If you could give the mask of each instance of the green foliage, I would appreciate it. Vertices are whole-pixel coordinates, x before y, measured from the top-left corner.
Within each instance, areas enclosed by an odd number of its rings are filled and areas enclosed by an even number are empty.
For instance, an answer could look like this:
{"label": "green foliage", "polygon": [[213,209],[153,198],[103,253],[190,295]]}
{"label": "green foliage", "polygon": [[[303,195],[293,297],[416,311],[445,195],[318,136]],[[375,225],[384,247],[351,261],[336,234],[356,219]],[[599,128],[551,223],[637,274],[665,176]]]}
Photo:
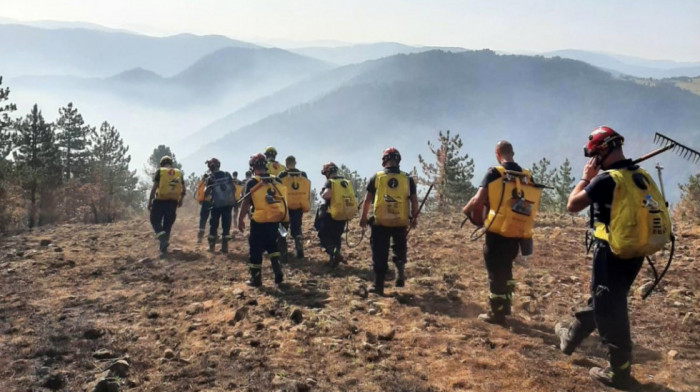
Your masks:
{"label": "green foliage", "polygon": [[[540,161],[532,165],[531,173],[534,181],[541,184],[554,188],[556,187],[557,169],[550,169],[551,162],[546,158],[543,157]],[[543,190],[540,202],[539,210],[545,212],[557,212],[557,194],[555,189],[545,188]]]}
{"label": "green foliage", "polygon": [[94,223],[109,222],[116,220],[126,207],[137,208],[142,204],[145,194],[138,191],[138,179],[135,171],[129,169],[131,157],[128,153],[129,148],[124,143],[117,129],[105,121],[101,125],[99,131],[92,133],[92,141],[93,148],[90,152],[90,181],[94,186],[89,204],[93,217]]}
{"label": "green foliage", "polygon": [[170,156],[173,161],[173,167],[180,169],[182,168],[181,164],[177,161],[175,155],[171,150],[169,146],[159,145],[153,151],[153,152],[149,158],[147,164],[145,171],[148,176],[153,177],[160,163],[160,159],[165,156]]}
{"label": "green foliage", "polygon": [[569,195],[574,187],[575,177],[572,176],[572,168],[567,157],[564,162],[556,171],[556,175],[554,179],[555,183],[554,182],[555,205],[556,211],[560,213],[565,213],[567,212],[566,208]]}
{"label": "green foliage", "polygon": [[318,192],[315,187],[310,190],[310,196],[309,194],[310,202],[310,209],[315,212],[319,205],[319,196]]}
{"label": "green foliage", "polygon": [[197,188],[197,186],[202,177],[194,173],[190,173],[188,177],[187,177],[185,181],[187,188],[187,192],[193,197],[195,196]]}
{"label": "green foliage", "polygon": [[567,157],[563,164],[557,168],[550,169],[551,162],[546,158],[543,157],[539,162],[533,164],[531,171],[533,179],[536,183],[546,185],[552,188],[543,189],[539,210],[544,212],[565,213],[569,195],[574,187],[575,177],[572,176],[572,168]]}
{"label": "green foliage", "polygon": [[[48,212],[52,192],[61,181],[60,154],[55,142],[54,128],[51,123],[46,123],[36,103],[29,114],[23,119],[19,119],[16,125],[16,132],[13,136],[13,143],[15,147],[13,154],[13,158],[22,187],[27,191],[30,204],[28,223],[30,228],[47,222],[42,212]],[[42,202],[37,206],[37,201]]]}
{"label": "green foliage", "polygon": [[[140,187],[135,170],[128,170],[131,158],[119,132],[107,122],[103,123],[98,131],[86,123],[71,103],[60,109],[56,125],[46,122],[36,103],[26,117],[11,121],[8,114],[15,110],[15,105],[2,103],[8,100],[9,88],[0,88],[0,231],[24,227],[24,215],[29,228],[59,221],[76,221],[111,222],[132,210],[144,208],[146,191]],[[12,160],[5,159],[12,152]]]}
{"label": "green foliage", "polygon": [[13,172],[13,168],[10,162],[6,159],[10,153],[12,146],[12,140],[10,130],[12,123],[9,113],[13,112],[16,108],[15,104],[2,102],[9,100],[10,88],[1,88],[2,82],[2,76],[0,76],[0,232],[6,230],[9,222],[9,214],[6,202],[8,198],[7,190],[9,186],[8,180],[12,177]]}
{"label": "green foliage", "polygon": [[681,219],[690,221],[696,223],[700,223],[700,173],[693,175],[689,178],[688,183],[680,185],[681,195],[681,199],[676,210]]}
{"label": "green foliage", "polygon": [[72,103],[68,103],[67,107],[59,108],[59,113],[60,117],[56,120],[56,128],[57,132],[56,139],[61,155],[63,170],[63,179],[66,180],[86,175],[88,168],[88,160],[90,153],[89,149],[90,143],[88,136],[95,130],[85,123],[77,108],[74,108]]}
{"label": "green foliage", "polygon": [[[0,165],[9,154],[11,149],[11,137],[9,131],[12,121],[9,115],[12,112],[16,110],[16,106],[11,103],[2,104],[9,99],[10,90],[9,87],[3,88],[0,87]],[[0,76],[0,86],[2,85],[2,76]],[[1,174],[4,170],[0,170]]]}
{"label": "green foliage", "polygon": [[357,171],[352,170],[347,166],[342,163],[338,170],[338,175],[343,177],[350,181],[358,201],[363,199],[366,191],[368,180],[366,177],[361,177]]}
{"label": "green foliage", "polygon": [[435,195],[434,199],[438,208],[444,209],[453,206],[463,205],[477,192],[471,181],[474,175],[474,163],[468,154],[460,154],[463,144],[458,133],[452,137],[448,129],[444,134],[440,131],[436,146],[428,140],[428,145],[431,152],[435,157],[435,163],[429,163],[419,154],[419,159],[425,178],[420,181],[426,185],[434,183]]}

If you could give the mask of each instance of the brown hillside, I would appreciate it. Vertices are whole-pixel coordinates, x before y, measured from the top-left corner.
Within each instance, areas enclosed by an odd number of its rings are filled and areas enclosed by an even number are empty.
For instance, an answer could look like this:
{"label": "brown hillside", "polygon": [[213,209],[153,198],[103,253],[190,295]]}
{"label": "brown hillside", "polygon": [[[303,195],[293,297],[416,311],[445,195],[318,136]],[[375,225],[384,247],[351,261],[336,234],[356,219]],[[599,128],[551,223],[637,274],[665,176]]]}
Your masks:
{"label": "brown hillside", "polygon": [[[95,380],[111,376],[121,391],[605,391],[588,377],[589,366],[604,364],[605,352],[592,336],[580,352],[568,357],[557,351],[553,325],[586,300],[590,262],[584,258],[582,221],[573,226],[570,218],[545,219],[536,232],[535,256],[513,269],[518,282],[513,318],[508,329],[481,323],[475,317],[486,309],[487,284],[481,254],[481,241],[469,242],[467,229],[458,232],[459,216],[449,218],[425,217],[409,239],[408,281],[405,289],[387,288],[387,298],[366,297],[364,287],[369,284],[369,251],[367,238],[357,248],[344,250],[350,263],[332,271],[327,268],[314,236],[308,245],[307,260],[291,260],[285,267],[286,283],[280,290],[274,289],[268,260],[263,270],[264,288],[259,290],[246,287],[247,244],[238,233],[230,256],[207,254],[204,245],[195,244],[195,219],[182,217],[174,228],[173,253],[168,260],[157,260],[155,240],[145,219],[106,225],[67,225],[0,239],[0,391],[47,391],[46,387],[68,391],[95,390]],[[636,346],[634,374],[642,391],[700,391],[700,318],[698,305],[700,229],[682,229],[675,263],[659,290],[644,302],[636,289],[649,279],[646,265],[630,293],[632,332]],[[308,217],[306,235],[313,237]],[[353,232],[351,242],[359,240],[359,232]],[[96,390],[110,390],[105,382]]]}

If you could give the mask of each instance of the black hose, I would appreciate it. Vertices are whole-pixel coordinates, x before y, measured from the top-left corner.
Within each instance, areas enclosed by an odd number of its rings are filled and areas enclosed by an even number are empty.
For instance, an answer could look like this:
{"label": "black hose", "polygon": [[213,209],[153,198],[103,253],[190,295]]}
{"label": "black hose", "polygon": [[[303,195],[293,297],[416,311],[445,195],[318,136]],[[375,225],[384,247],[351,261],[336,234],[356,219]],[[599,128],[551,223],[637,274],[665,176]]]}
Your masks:
{"label": "black hose", "polygon": [[663,278],[669,269],[671,265],[675,249],[675,237],[672,233],[671,238],[671,247],[668,261],[664,269],[660,275],[657,275],[657,271],[655,267],[651,261],[649,257],[647,257],[647,260],[650,265],[651,266],[655,276],[654,284],[648,289],[647,289],[641,299],[646,299],[652,292],[657,286]]}

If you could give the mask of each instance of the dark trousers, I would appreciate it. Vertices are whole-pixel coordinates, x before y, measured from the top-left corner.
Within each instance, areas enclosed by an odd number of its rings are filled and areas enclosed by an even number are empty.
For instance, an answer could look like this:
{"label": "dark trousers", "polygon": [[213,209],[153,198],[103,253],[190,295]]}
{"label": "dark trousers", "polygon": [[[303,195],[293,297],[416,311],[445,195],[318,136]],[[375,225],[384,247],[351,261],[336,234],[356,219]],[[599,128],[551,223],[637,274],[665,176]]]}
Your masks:
{"label": "dark trousers", "polygon": [[211,208],[210,229],[209,233],[210,237],[216,237],[219,225],[219,221],[221,221],[222,235],[225,237],[229,236],[231,227],[233,206],[226,206],[228,207]]}
{"label": "dark trousers", "polygon": [[373,269],[377,277],[381,279],[385,276],[388,266],[389,250],[392,249],[392,261],[398,266],[405,265],[407,258],[407,227],[385,227],[372,225],[371,230],[370,243],[372,254]]}
{"label": "dark trousers", "polygon": [[595,241],[594,247],[591,287],[591,296],[588,301],[589,306],[575,313],[576,320],[572,334],[578,344],[597,328],[603,344],[608,345],[610,364],[615,368],[625,367],[631,359],[632,346],[627,301],[627,295],[643,263],[643,258],[627,259],[621,259],[613,255],[607,243],[603,241]]}
{"label": "dark trousers", "polygon": [[333,255],[336,249],[340,252],[342,241],[342,235],[345,229],[346,221],[337,221],[331,218],[329,213],[324,216],[320,217],[317,222],[318,226],[318,237],[322,247],[329,255]]}
{"label": "dark trousers", "polygon": [[199,229],[204,232],[206,225],[207,221],[209,217],[211,208],[211,202],[207,201],[204,201],[199,204],[201,205],[200,212]]}
{"label": "dark trousers", "polygon": [[289,227],[292,238],[296,238],[302,234],[302,223],[303,211],[300,209],[294,209],[296,210],[289,209]]}
{"label": "dark trousers", "polygon": [[266,251],[271,258],[279,256],[278,245],[277,241],[279,223],[258,223],[252,220],[250,224],[249,247],[249,261],[251,268],[258,268],[262,263],[263,255]]}
{"label": "dark trousers", "polygon": [[515,284],[512,273],[513,261],[517,257],[521,239],[504,237],[497,234],[486,232],[485,237],[484,248],[483,248],[485,264],[489,281],[489,302],[493,313],[498,316],[502,316],[510,314],[510,309],[513,291]]}
{"label": "dark trousers", "polygon": [[150,213],[150,222],[156,234],[164,232],[169,236],[173,225],[176,219],[176,213],[178,205],[178,201],[162,200],[154,200],[152,206]]}

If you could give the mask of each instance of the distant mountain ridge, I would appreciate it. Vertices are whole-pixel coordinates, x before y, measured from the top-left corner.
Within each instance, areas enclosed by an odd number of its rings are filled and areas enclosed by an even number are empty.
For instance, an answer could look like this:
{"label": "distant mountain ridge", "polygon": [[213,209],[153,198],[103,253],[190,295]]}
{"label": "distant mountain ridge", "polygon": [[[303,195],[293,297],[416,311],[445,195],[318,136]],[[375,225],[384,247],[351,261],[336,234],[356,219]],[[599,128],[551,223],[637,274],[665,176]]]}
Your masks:
{"label": "distant mountain ridge", "polygon": [[361,44],[331,47],[310,47],[290,49],[290,51],[338,65],[344,65],[360,63],[367,61],[400,54],[418,53],[437,49],[458,52],[467,50],[463,48],[453,47],[429,47],[411,46],[394,42],[377,42],[379,43]]}
{"label": "distant mountain ridge", "polygon": [[[542,157],[548,157],[556,166],[569,157],[577,168],[581,166],[580,149],[590,129],[601,124],[608,124],[620,130],[627,138],[627,153],[636,156],[651,149],[653,132],[665,129],[673,130],[673,135],[690,143],[700,143],[700,97],[671,86],[650,87],[614,78],[609,74],[585,63],[566,59],[497,55],[490,51],[455,53],[433,51],[418,54],[398,55],[376,61],[342,84],[303,103],[286,108],[231,132],[227,122],[218,124],[220,135],[226,135],[182,160],[193,168],[207,156],[226,156],[234,167],[245,167],[245,156],[273,143],[281,154],[294,154],[302,167],[319,167],[326,160],[340,161],[368,176],[379,164],[368,157],[377,156],[383,147],[394,145],[401,149],[406,169],[417,166],[417,154],[427,152],[426,141],[434,138],[438,130],[450,129],[462,135],[466,151],[474,158],[480,173],[493,163],[492,148],[497,140],[505,138],[514,143],[518,159],[527,166]],[[670,154],[659,158],[669,169],[670,183],[683,182],[692,170]],[[245,153],[238,155],[226,153],[234,148]],[[309,86],[309,79],[299,84]]]}
{"label": "distant mountain ridge", "polygon": [[154,37],[130,33],[81,29],[46,29],[20,25],[0,24],[0,46],[7,53],[0,58],[0,67],[5,77],[13,77],[25,75],[68,75],[88,77],[107,77],[126,70],[140,67],[165,76],[171,76],[208,54],[226,47],[256,48],[256,45],[220,36],[199,36],[188,34],[183,34],[166,37]]}
{"label": "distant mountain ridge", "polygon": [[241,105],[271,93],[308,75],[327,70],[330,66],[318,60],[309,58],[279,49],[225,47],[203,57],[172,77],[164,77],[150,70],[139,67],[127,70],[106,78],[83,78],[64,76],[47,76],[11,78],[7,79],[19,88],[31,88],[36,85],[47,91],[64,89],[89,91],[97,94],[114,95],[127,101],[135,99],[147,105],[180,107],[225,102]]}
{"label": "distant mountain ridge", "polygon": [[693,63],[685,62],[677,62],[665,60],[649,60],[627,56],[606,54],[579,50],[559,50],[550,52],[542,53],[546,57],[556,57],[554,56],[582,61],[597,67],[627,75],[643,78],[654,78],[659,79],[685,76],[689,77],[700,76],[700,62]]}
{"label": "distant mountain ridge", "polygon": [[8,24],[21,25],[46,29],[85,29],[112,32],[120,32],[124,33],[137,34],[137,33],[129,30],[116,28],[112,28],[93,23],[77,21],[66,21],[46,20],[24,21],[8,18],[0,17],[0,24]]}

